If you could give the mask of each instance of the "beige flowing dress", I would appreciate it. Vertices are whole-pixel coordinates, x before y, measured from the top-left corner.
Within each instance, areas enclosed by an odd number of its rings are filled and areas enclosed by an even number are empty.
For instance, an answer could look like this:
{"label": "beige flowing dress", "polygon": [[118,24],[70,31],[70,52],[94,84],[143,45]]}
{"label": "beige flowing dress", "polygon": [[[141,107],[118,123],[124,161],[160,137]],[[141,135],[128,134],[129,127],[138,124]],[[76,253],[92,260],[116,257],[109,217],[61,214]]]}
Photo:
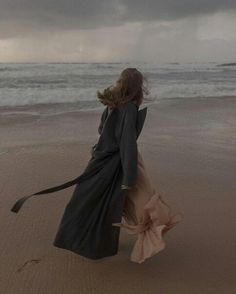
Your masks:
{"label": "beige flowing dress", "polygon": [[131,189],[127,190],[127,195],[125,201],[121,223],[113,223],[114,226],[119,226],[125,229],[129,234],[136,234],[137,238],[131,252],[130,260],[134,262],[141,263],[152,256],[165,248],[165,242],[163,238],[164,234],[182,220],[180,212],[179,214],[171,215],[171,207],[164,201],[162,196],[156,191],[152,184],[145,167],[144,161],[139,151],[138,153],[137,180],[135,184]]}

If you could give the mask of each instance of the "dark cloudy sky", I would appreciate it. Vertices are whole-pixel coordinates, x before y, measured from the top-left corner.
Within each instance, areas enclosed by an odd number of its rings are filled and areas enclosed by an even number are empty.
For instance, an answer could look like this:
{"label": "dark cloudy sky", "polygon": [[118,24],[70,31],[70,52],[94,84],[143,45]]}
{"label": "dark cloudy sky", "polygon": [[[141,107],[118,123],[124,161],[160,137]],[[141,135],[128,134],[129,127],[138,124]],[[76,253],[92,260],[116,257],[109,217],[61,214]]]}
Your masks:
{"label": "dark cloudy sky", "polygon": [[0,0],[0,62],[28,62],[32,61],[43,62],[51,61],[106,62],[128,61],[155,62],[199,62],[206,61],[227,62],[236,61],[236,0],[117,0],[76,0]]}

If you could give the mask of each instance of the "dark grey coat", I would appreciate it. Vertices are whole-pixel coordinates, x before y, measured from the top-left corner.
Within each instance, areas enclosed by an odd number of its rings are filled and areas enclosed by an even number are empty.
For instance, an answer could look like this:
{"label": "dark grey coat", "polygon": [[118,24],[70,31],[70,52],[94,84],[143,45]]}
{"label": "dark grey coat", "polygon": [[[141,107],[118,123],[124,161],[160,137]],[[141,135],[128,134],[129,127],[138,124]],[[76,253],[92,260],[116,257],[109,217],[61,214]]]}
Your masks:
{"label": "dark grey coat", "polygon": [[91,158],[82,174],[75,179],[62,185],[50,188],[19,199],[12,208],[11,211],[18,212],[25,200],[34,195],[50,193],[63,189],[75,184],[76,186],[71,198],[65,208],[53,245],[60,248],[66,249],[78,254],[92,259],[96,259],[117,254],[119,241],[120,227],[112,226],[112,223],[120,223],[122,218],[122,214],[126,191],[121,189],[121,185],[131,186],[134,185],[137,175],[137,139],[142,129],[146,117],[147,107],[139,110],[137,105],[131,101],[109,111],[108,106],[103,111],[98,129],[100,136],[98,142],[91,148]]}

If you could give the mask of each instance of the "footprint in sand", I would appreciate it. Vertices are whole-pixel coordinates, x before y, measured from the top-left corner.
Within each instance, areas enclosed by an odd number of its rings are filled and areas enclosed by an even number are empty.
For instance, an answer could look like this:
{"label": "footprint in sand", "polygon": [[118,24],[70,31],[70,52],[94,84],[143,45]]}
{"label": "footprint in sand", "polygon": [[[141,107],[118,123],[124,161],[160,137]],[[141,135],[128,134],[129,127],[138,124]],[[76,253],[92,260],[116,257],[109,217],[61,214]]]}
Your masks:
{"label": "footprint in sand", "polygon": [[18,268],[16,272],[18,273],[20,272],[30,265],[35,264],[37,264],[41,262],[43,260],[41,259],[32,259],[27,261],[19,268]]}

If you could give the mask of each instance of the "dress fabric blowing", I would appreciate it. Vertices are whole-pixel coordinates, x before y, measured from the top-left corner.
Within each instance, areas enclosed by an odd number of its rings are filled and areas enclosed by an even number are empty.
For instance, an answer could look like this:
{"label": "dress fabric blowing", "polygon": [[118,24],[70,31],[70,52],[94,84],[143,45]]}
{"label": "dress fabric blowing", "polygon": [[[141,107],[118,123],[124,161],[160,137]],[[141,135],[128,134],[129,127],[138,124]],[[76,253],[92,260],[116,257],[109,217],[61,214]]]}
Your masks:
{"label": "dress fabric blowing", "polygon": [[122,223],[118,224],[114,224],[125,229],[128,234],[137,234],[137,239],[134,245],[131,253],[130,260],[134,262],[141,263],[152,256],[165,248],[165,242],[163,239],[164,234],[171,228],[175,226],[182,219],[181,214],[171,215],[171,207],[164,201],[162,196],[157,192],[153,186],[145,166],[144,161],[139,150],[138,149],[138,154],[137,177],[135,185],[131,189],[127,191],[123,211]]}

